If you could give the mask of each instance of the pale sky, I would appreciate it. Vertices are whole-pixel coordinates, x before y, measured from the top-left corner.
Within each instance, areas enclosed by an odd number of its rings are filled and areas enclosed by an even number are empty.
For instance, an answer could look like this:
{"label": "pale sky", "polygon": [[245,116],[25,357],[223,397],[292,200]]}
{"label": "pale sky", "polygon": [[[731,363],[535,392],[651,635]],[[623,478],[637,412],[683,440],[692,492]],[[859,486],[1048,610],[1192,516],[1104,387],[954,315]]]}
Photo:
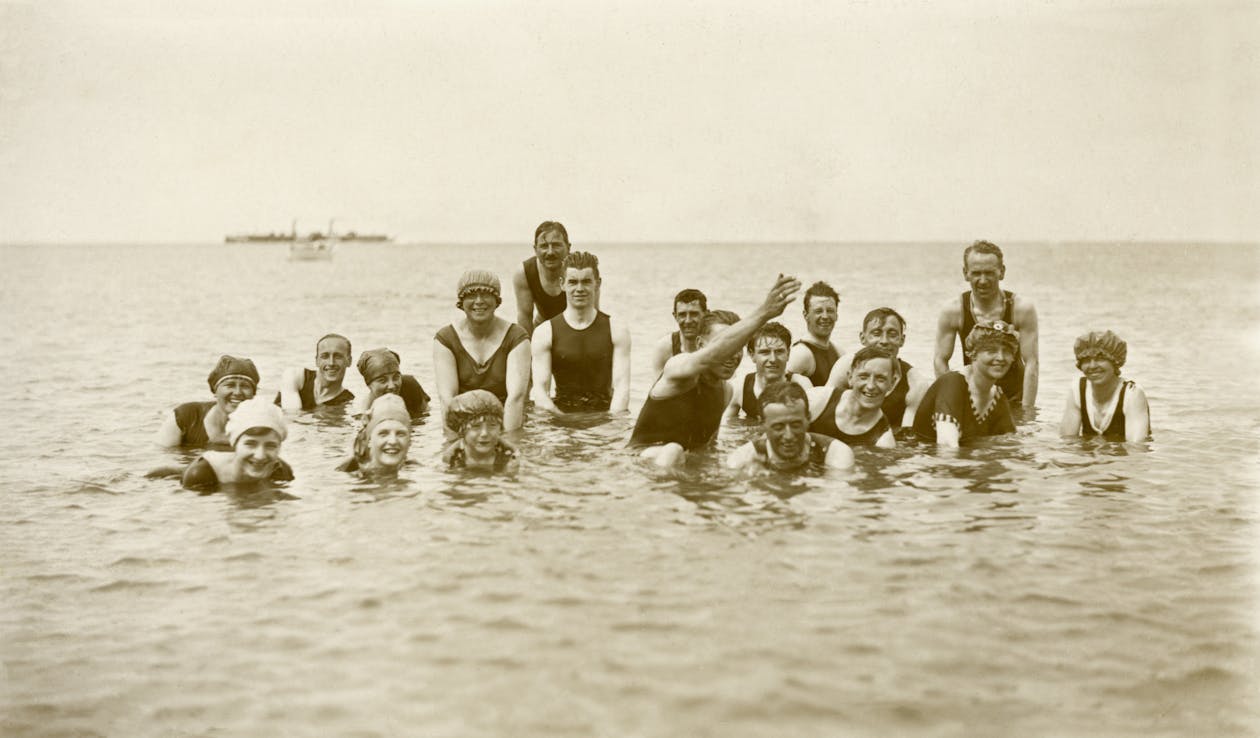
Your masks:
{"label": "pale sky", "polygon": [[218,241],[228,232],[321,228],[334,216],[340,229],[384,230],[408,241],[524,241],[542,219],[563,220],[576,241],[877,240],[1164,240],[1260,241],[1260,2],[853,0],[849,2],[410,2],[0,2],[0,241]]}

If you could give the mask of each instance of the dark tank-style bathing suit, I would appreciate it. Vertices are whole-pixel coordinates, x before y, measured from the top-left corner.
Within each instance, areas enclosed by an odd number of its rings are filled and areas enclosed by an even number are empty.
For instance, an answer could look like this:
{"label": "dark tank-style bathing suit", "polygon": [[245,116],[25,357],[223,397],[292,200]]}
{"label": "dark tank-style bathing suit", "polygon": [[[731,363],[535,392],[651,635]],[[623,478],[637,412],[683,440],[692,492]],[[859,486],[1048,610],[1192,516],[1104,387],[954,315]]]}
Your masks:
{"label": "dark tank-style bathing suit", "polygon": [[[317,374],[315,370],[309,369],[304,369],[303,381],[299,389],[299,396],[301,400],[301,410],[311,410],[321,406],[315,399],[315,382]],[[322,405],[327,406],[339,406],[350,402],[354,399],[354,395],[350,390],[343,388],[340,393]],[[274,402],[277,406],[281,404],[281,393],[277,393]]]}
{"label": "dark tank-style bathing suit", "polygon": [[840,440],[850,447],[863,446],[874,447],[878,441],[891,427],[886,411],[869,430],[859,434],[850,434],[841,430],[835,422],[835,412],[844,390],[840,388],[833,388],[827,404],[818,418],[809,427],[809,431]]}
{"label": "dark tank-style bathing suit", "polygon": [[[741,399],[741,408],[749,420],[760,421],[763,417],[759,396],[754,393],[755,381],[755,372],[746,374],[743,384]],[[784,376],[784,381],[792,381],[793,373],[788,371]]]}
{"label": "dark tank-style bathing suit", "polygon": [[804,340],[797,340],[796,344],[804,345],[813,355],[816,369],[807,377],[815,387],[825,385],[830,375],[831,370],[839,357],[839,353],[830,343],[824,349]]}
{"label": "dark tank-style bathing suit", "polygon": [[209,437],[205,428],[204,421],[207,412],[217,404],[213,401],[208,402],[196,402],[184,403],[174,408],[174,413],[177,425],[181,432],[180,446],[201,447],[209,444]]}
{"label": "dark tank-style bathing suit", "polygon": [[[835,440],[822,434],[810,433],[808,439],[810,446],[808,459],[800,466],[808,466],[817,469],[825,468],[827,454],[831,445]],[[769,455],[767,439],[763,436],[752,441],[753,447],[762,463],[768,465]]]}
{"label": "dark tank-style bathing suit", "polygon": [[959,427],[959,443],[978,437],[1012,433],[1015,429],[1009,405],[1000,387],[995,387],[997,395],[987,415],[978,418],[971,402],[970,392],[966,377],[961,372],[951,371],[940,376],[926,392],[915,414],[913,429],[919,439],[930,442],[936,442],[936,423],[938,419],[955,423]]}
{"label": "dark tank-style bathing suit", "polygon": [[547,293],[541,283],[536,255],[523,262],[524,273],[532,296],[535,308],[540,318],[540,322],[548,320],[563,312],[567,305],[567,298],[564,292],[554,296]]}
{"label": "dark tank-style bathing suit", "polygon": [[[1009,403],[1018,405],[1022,398],[1025,365],[1017,345],[1012,363],[1006,374],[998,383]],[[968,291],[961,294],[962,320],[959,337],[963,343],[976,324],[971,301],[971,293]],[[1000,319],[1010,325],[1014,325],[1013,317],[1014,293],[1009,291],[1003,291],[1004,306]],[[970,364],[971,360],[966,354],[964,346],[964,365]]]}
{"label": "dark tank-style bathing suit", "polygon": [[419,417],[427,411],[430,398],[413,375],[403,375],[402,378],[400,394],[412,419]]}
{"label": "dark tank-style bathing suit", "polygon": [[449,350],[455,358],[458,380],[458,394],[477,389],[484,389],[491,392],[502,402],[507,402],[507,388],[508,357],[517,345],[528,339],[528,335],[523,328],[513,323],[508,328],[498,348],[485,362],[478,363],[466,350],[453,325],[448,325],[439,330],[434,338]]}
{"label": "dark tank-style bathing suit", "polygon": [[678,395],[662,399],[652,397],[650,393],[640,412],[628,446],[636,448],[668,443],[679,443],[685,450],[692,451],[708,445],[716,436],[726,404],[725,382],[708,383],[697,379],[696,386]]}
{"label": "dark tank-style bathing suit", "polygon": [[908,374],[913,367],[907,362],[899,358],[898,361],[900,365],[901,375],[899,382],[886,397],[882,405],[884,413],[894,432],[900,430],[906,409],[906,401],[909,390]]}
{"label": "dark tank-style bathing suit", "polygon": [[1088,414],[1086,395],[1087,378],[1082,377],[1079,381],[1080,419],[1082,437],[1086,438],[1100,436],[1109,441],[1127,441],[1124,408],[1125,394],[1128,387],[1132,385],[1133,381],[1126,381],[1122,382],[1116,402],[1116,407],[1110,422],[1106,429],[1100,433],[1095,428]]}
{"label": "dark tank-style bathing suit", "polygon": [[555,404],[563,412],[607,411],[611,405],[613,350],[609,316],[599,311],[590,325],[581,330],[575,329],[566,321],[563,313],[550,319],[552,334],[552,373],[555,384]]}

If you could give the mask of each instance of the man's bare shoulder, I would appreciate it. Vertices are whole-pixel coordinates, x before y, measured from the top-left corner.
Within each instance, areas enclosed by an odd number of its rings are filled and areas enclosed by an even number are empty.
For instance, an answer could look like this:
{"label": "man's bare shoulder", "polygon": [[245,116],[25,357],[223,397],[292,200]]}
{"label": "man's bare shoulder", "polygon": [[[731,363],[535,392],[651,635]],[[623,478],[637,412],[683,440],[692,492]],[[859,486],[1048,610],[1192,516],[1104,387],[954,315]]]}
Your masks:
{"label": "man's bare shoulder", "polygon": [[1016,293],[1013,300],[1012,311],[1013,317],[1017,327],[1022,321],[1030,318],[1035,320],[1036,314],[1036,309],[1033,301],[1029,298]]}
{"label": "man's bare shoulder", "polygon": [[962,307],[959,298],[955,296],[943,303],[940,309],[937,321],[943,324],[947,321],[956,326],[961,325],[962,313]]}

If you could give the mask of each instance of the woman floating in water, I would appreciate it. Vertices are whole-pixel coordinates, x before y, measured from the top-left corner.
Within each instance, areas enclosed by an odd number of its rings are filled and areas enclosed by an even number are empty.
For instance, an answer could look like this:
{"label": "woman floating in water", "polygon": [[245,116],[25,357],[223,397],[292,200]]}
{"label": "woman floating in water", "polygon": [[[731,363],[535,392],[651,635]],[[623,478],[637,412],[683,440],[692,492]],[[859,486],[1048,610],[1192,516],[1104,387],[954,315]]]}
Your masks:
{"label": "woman floating in water", "polygon": [[926,392],[915,414],[913,429],[918,439],[954,448],[974,438],[1015,432],[1009,403],[998,384],[1012,365],[1019,347],[1019,335],[1011,325],[1001,321],[975,325],[965,339],[964,350],[970,363],[961,370],[942,373]]}
{"label": "woman floating in water", "polygon": [[166,416],[157,434],[157,442],[163,446],[178,446],[201,447],[212,445],[225,446],[229,444],[227,425],[230,416],[242,402],[254,397],[260,375],[251,359],[223,355],[209,375],[208,384],[216,400],[209,402],[192,402],[181,404]]}
{"label": "woman floating in water", "polygon": [[379,397],[373,402],[366,416],[364,429],[356,436],[354,444],[354,456],[337,468],[344,471],[357,471],[370,478],[395,478],[406,460],[411,443],[410,416],[402,397],[388,393]]}
{"label": "woman floating in water", "polygon": [[358,404],[355,411],[355,415],[364,413],[378,397],[388,394],[393,394],[402,397],[412,419],[418,418],[427,411],[430,398],[413,375],[400,373],[400,356],[386,347],[364,351],[357,362],[357,367],[368,387],[369,395]]}
{"label": "woman floating in water", "polygon": [[1119,372],[1127,357],[1127,343],[1110,330],[1090,332],[1077,338],[1074,345],[1077,366],[1084,375],[1069,390],[1060,429],[1062,436],[1102,437],[1107,441],[1140,442],[1150,437],[1149,406],[1144,391],[1135,382],[1122,378]]}
{"label": "woman floating in water", "polygon": [[457,286],[457,306],[466,316],[440,329],[434,339],[433,356],[438,396],[445,410],[455,395],[477,389],[489,390],[504,406],[504,430],[511,431],[519,428],[523,421],[525,400],[528,389],[531,358],[529,336],[522,327],[496,316],[495,311],[501,303],[499,278],[493,273],[483,270],[468,270],[462,275]]}
{"label": "woman floating in water", "polygon": [[294,475],[290,466],[280,458],[281,445],[286,436],[283,411],[267,399],[253,398],[241,403],[227,421],[227,432],[232,451],[207,451],[189,465],[182,475],[181,483],[185,488],[200,491],[213,490],[223,485],[233,485],[237,488],[255,488],[277,481],[291,481]]}
{"label": "woman floating in water", "polygon": [[515,449],[501,439],[503,428],[503,406],[493,394],[485,390],[473,390],[454,397],[446,411],[446,423],[448,428],[458,434],[458,439],[443,452],[443,459],[452,470],[461,468],[496,471],[515,471],[518,465]]}

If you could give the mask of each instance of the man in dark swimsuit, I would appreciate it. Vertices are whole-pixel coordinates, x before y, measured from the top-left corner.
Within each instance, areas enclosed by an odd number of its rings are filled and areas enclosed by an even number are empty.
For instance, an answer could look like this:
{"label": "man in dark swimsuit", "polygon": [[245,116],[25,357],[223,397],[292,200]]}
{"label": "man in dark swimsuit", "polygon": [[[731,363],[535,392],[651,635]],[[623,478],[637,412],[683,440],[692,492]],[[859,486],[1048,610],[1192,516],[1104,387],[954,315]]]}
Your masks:
{"label": "man in dark swimsuit", "polygon": [[[963,341],[977,323],[990,324],[999,321],[1014,327],[1020,339],[1015,361],[1001,383],[1004,395],[1014,407],[1021,404],[1026,411],[1035,407],[1039,372],[1037,312],[1031,301],[1001,289],[1000,281],[1004,278],[1005,270],[1002,253],[999,247],[987,241],[976,241],[965,250],[963,274],[972,288],[957,299],[952,299],[943,306],[939,317],[933,369],[938,378],[949,371],[949,363],[954,351],[955,337]],[[964,366],[971,361],[964,351]]]}
{"label": "man in dark swimsuit", "polygon": [[350,364],[352,353],[350,340],[338,334],[328,334],[317,340],[315,356],[316,369],[294,368],[286,369],[281,381],[281,389],[276,398],[276,403],[287,410],[312,410],[321,406],[337,406],[346,404],[354,399],[353,393],[342,386],[346,370]]}
{"label": "man in dark swimsuit", "polygon": [[[896,386],[889,392],[883,404],[883,410],[894,432],[911,427],[918,404],[934,378],[899,357],[899,352],[905,341],[906,320],[896,311],[887,307],[881,307],[870,311],[865,317],[859,337],[862,347],[880,348],[890,353],[898,365],[900,378]],[[848,377],[854,354],[846,354],[834,365],[826,386],[843,390],[849,387]]]}
{"label": "man in dark swimsuit", "polygon": [[848,446],[829,437],[809,432],[809,404],[805,389],[793,382],[779,380],[768,383],[760,399],[763,413],[762,435],[742,446],[727,458],[727,468],[762,467],[779,471],[794,471],[809,467],[818,470],[822,468],[850,468],[855,458]]}
{"label": "man in dark swimsuit", "polygon": [[[628,409],[630,370],[630,333],[625,325],[597,309],[601,281],[597,257],[585,252],[571,252],[565,261],[563,289],[567,300],[564,311],[536,327],[531,343],[534,401],[539,408],[556,413],[581,412],[624,411]],[[555,398],[551,398],[551,385],[554,378]]]}
{"label": "man in dark swimsuit", "polygon": [[659,376],[665,364],[671,356],[695,350],[701,322],[708,309],[706,296],[699,290],[689,288],[681,291],[674,298],[673,316],[679,329],[662,338],[653,349],[652,362],[654,375]]}
{"label": "man in dark swimsuit", "polygon": [[753,314],[742,320],[728,311],[710,311],[703,321],[697,351],[675,355],[668,360],[660,377],[656,379],[640,412],[628,446],[641,450],[641,457],[662,467],[671,467],[681,463],[687,453],[707,446],[716,436],[723,412],[733,392],[727,381],[739,366],[741,348],[759,327],[781,314],[800,289],[800,282],[793,277],[780,275],[762,303]]}
{"label": "man in dark swimsuit", "polygon": [[761,404],[759,398],[762,391],[773,381],[784,380],[799,384],[803,389],[813,389],[806,377],[785,371],[791,343],[791,332],[778,321],[771,321],[758,329],[748,341],[746,348],[756,370],[745,375],[739,390],[733,396],[727,410],[727,417],[737,418],[741,410],[750,421],[760,422],[762,418]]}
{"label": "man in dark swimsuit", "polygon": [[517,323],[531,335],[536,326],[563,312],[566,306],[566,296],[562,288],[564,273],[564,263],[570,251],[569,237],[564,226],[558,222],[546,221],[536,228],[534,240],[534,256],[524,261],[513,274],[513,285],[517,307]]}
{"label": "man in dark swimsuit", "polygon": [[808,333],[792,347],[787,366],[788,371],[804,376],[815,386],[821,386],[826,383],[833,366],[842,352],[830,339],[837,320],[839,297],[838,293],[827,283],[820,281],[810,286],[805,292],[803,300],[803,313]]}

